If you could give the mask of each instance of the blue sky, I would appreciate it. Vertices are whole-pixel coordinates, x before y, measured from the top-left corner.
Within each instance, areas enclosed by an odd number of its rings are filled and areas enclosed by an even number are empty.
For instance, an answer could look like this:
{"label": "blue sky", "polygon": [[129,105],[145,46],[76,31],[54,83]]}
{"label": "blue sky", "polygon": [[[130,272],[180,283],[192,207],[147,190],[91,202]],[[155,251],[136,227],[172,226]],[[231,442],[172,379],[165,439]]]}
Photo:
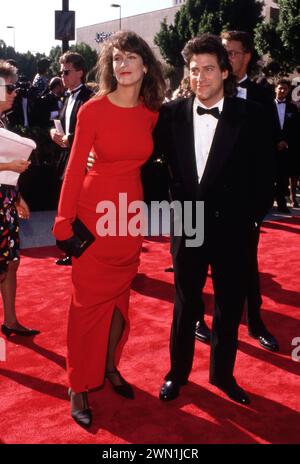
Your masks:
{"label": "blue sky", "polygon": [[[0,39],[3,39],[7,45],[13,46],[15,32],[15,43],[17,52],[25,52],[29,50],[32,52],[43,52],[48,53],[52,46],[62,43],[54,40],[54,11],[62,9],[62,0],[15,0],[11,2],[7,0],[0,0]],[[122,0],[118,1],[94,0],[69,0],[69,8],[76,11],[76,27],[79,27],[119,18],[119,9],[110,7],[110,3],[116,3],[121,5],[122,17],[129,16],[172,6],[172,0]],[[7,26],[14,26],[14,29],[8,29]]]}

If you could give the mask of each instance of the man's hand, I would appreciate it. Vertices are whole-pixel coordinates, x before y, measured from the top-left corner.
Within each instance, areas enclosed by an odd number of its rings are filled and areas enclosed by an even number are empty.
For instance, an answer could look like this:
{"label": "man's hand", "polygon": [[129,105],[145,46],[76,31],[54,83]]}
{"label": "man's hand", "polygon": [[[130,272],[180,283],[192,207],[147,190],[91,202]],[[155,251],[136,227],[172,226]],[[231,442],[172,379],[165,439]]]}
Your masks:
{"label": "man's hand", "polygon": [[93,166],[96,160],[96,155],[91,152],[90,152],[88,157],[87,164],[87,170],[89,171]]}
{"label": "man's hand", "polygon": [[285,141],[284,140],[280,141],[277,145],[277,149],[280,151],[287,149],[288,149],[288,143]]}
{"label": "man's hand", "polygon": [[61,147],[64,148],[69,148],[69,143],[68,138],[66,135],[62,135],[57,132],[54,128],[50,130],[50,136],[53,141]]}
{"label": "man's hand", "polygon": [[30,211],[28,206],[24,199],[20,196],[16,203],[16,207],[18,214],[19,218],[24,219],[29,219],[30,215]]}

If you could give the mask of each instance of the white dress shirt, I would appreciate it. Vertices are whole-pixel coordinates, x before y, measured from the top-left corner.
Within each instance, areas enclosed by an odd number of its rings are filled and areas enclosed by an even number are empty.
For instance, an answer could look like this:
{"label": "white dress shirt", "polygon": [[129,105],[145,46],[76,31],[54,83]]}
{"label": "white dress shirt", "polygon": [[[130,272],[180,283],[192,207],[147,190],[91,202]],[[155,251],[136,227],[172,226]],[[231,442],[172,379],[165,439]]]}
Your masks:
{"label": "white dress shirt", "polygon": [[247,99],[247,88],[240,87],[239,84],[243,82],[248,79],[248,75],[246,74],[239,82],[238,80],[237,87],[237,97],[244,99]]}
{"label": "white dress shirt", "polygon": [[276,108],[277,106],[277,111],[280,123],[281,130],[283,127],[285,119],[286,105],[285,101],[282,103],[278,103],[280,102],[276,99],[275,98]]}
{"label": "white dress shirt", "polygon": [[[217,125],[218,119],[211,115],[205,114],[200,116],[197,112],[197,107],[200,106],[204,108],[209,109],[204,105],[195,97],[193,108],[194,141],[195,145],[196,163],[197,167],[198,179],[199,184],[204,172],[210,150]],[[221,114],[223,109],[224,99],[223,97],[219,102],[212,106],[214,107],[218,107]]]}
{"label": "white dress shirt", "polygon": [[69,96],[66,111],[65,117],[65,121],[66,135],[68,136],[70,134],[69,131],[71,114],[77,97],[82,87],[82,84],[79,84],[81,85],[74,89],[73,88],[71,95]]}

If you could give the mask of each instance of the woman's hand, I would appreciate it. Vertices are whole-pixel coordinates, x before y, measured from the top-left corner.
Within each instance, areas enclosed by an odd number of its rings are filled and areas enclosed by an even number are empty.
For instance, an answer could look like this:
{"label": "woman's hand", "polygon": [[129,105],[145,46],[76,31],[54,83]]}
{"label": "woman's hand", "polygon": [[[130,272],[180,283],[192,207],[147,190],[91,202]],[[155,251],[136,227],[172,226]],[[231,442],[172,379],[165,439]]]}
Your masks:
{"label": "woman's hand", "polygon": [[30,215],[30,211],[28,206],[24,199],[20,196],[16,203],[16,207],[18,214],[19,218],[24,219],[29,219]]}
{"label": "woman's hand", "polygon": [[24,172],[29,166],[31,163],[30,161],[24,160],[20,159],[22,160],[14,160],[8,163],[0,163],[0,171],[11,171],[15,172],[20,173]]}
{"label": "woman's hand", "polygon": [[90,152],[88,157],[87,164],[87,170],[89,171],[93,166],[96,160],[96,155],[91,152]]}

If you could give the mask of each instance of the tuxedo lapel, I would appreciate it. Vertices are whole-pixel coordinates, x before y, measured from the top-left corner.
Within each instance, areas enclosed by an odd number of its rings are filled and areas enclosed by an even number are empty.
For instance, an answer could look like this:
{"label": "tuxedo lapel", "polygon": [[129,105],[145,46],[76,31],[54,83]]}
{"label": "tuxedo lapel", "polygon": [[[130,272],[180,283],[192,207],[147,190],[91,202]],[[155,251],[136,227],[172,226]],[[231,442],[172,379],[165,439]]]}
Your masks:
{"label": "tuxedo lapel", "polygon": [[66,129],[66,111],[69,97],[67,97],[66,100],[65,100],[59,116],[59,118],[61,122],[62,126],[64,130],[65,133]]}
{"label": "tuxedo lapel", "polygon": [[235,145],[239,134],[243,113],[237,99],[233,98],[225,98],[224,103],[223,110],[219,119],[206,165],[201,181],[198,187],[198,198],[201,198],[204,193],[214,181],[226,162],[230,156]]}
{"label": "tuxedo lapel", "polygon": [[80,94],[79,94],[76,99],[74,104],[72,110],[70,117],[70,121],[69,130],[70,133],[74,133],[76,124],[78,109],[82,102],[80,99]]}
{"label": "tuxedo lapel", "polygon": [[186,185],[190,191],[191,187],[196,195],[196,192],[198,181],[197,169],[195,152],[194,137],[193,110],[193,106],[194,98],[192,97],[183,101],[183,111],[178,111],[175,117],[173,128],[173,134],[177,156],[177,162],[179,166]]}

